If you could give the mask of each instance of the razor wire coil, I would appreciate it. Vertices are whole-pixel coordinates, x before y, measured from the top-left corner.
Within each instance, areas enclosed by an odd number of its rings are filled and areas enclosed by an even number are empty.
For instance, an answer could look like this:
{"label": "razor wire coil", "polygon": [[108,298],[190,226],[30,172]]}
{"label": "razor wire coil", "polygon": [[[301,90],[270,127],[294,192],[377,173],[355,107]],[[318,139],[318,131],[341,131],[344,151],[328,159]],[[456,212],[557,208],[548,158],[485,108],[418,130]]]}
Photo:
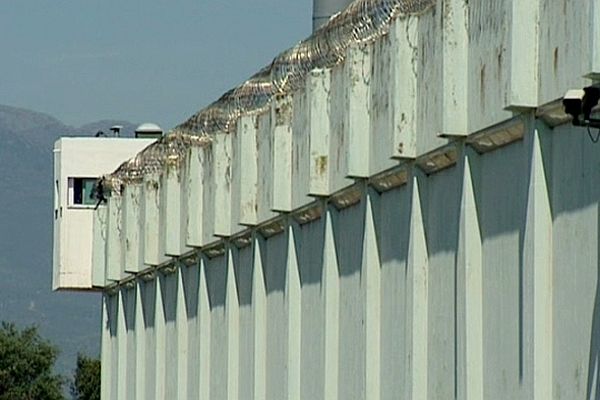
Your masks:
{"label": "razor wire coil", "polygon": [[307,38],[276,56],[273,61],[243,83],[225,93],[216,101],[192,116],[156,142],[140,152],[133,158],[121,164],[116,171],[103,177],[102,187],[106,190],[120,191],[124,184],[141,181],[145,175],[160,172],[167,165],[178,165],[190,146],[207,146],[211,141],[210,137],[218,132],[229,133],[236,129],[236,123],[241,116],[259,114],[266,111],[275,97],[292,93],[302,88],[310,71],[317,68],[330,68],[344,62],[348,48],[355,45],[370,43],[387,34],[393,21],[399,17],[421,14],[434,5],[435,0],[356,0],[343,11],[335,15],[324,25]]}

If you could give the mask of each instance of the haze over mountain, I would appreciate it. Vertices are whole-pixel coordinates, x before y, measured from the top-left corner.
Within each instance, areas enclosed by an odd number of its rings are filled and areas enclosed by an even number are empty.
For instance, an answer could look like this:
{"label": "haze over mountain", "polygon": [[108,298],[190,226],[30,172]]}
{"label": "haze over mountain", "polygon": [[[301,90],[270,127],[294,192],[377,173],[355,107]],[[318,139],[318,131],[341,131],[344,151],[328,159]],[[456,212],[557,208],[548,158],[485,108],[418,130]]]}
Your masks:
{"label": "haze over mountain", "polygon": [[136,125],[125,121],[104,120],[77,127],[71,127],[48,115],[24,109],[0,105],[0,320],[16,322],[19,326],[37,324],[42,335],[60,347],[61,353],[57,365],[58,372],[69,376],[74,368],[77,352],[84,352],[95,356],[99,355],[100,335],[100,298],[99,294],[83,293],[51,292],[52,266],[53,142],[61,136],[93,136],[99,129],[107,133],[113,124],[124,125],[123,136],[132,136]]}

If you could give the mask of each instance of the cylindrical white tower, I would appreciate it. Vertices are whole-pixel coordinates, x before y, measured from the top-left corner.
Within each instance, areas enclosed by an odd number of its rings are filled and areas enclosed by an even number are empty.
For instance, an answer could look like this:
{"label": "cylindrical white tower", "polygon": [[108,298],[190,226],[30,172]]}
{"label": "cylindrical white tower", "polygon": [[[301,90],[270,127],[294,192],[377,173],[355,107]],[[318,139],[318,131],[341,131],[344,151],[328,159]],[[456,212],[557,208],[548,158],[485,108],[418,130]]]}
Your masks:
{"label": "cylindrical white tower", "polygon": [[353,0],[313,0],[313,32],[319,28],[322,25],[328,21],[331,16],[347,7]]}

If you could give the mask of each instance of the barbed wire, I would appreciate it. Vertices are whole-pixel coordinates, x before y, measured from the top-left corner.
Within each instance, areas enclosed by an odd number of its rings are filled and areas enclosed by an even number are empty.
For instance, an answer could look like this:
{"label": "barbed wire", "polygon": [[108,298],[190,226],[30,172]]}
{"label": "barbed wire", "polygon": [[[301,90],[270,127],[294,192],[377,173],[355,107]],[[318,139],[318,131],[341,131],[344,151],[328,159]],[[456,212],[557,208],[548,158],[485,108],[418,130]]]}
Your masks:
{"label": "barbed wire", "polygon": [[331,68],[343,62],[349,47],[372,42],[388,33],[392,22],[397,18],[424,13],[435,4],[435,0],[355,0],[348,8],[332,17],[326,24],[314,32],[311,36],[279,54],[273,61],[243,83],[223,94],[219,99],[195,114],[130,160],[124,163],[114,172],[104,177],[101,186],[107,190],[121,190],[122,185],[130,182],[141,181],[144,175],[161,171],[165,164],[178,164],[190,146],[205,146],[210,144],[212,135],[218,132],[230,133],[235,130],[238,119],[242,116],[262,113],[269,109],[271,102],[275,97],[292,93],[302,88],[310,71],[317,68]]}

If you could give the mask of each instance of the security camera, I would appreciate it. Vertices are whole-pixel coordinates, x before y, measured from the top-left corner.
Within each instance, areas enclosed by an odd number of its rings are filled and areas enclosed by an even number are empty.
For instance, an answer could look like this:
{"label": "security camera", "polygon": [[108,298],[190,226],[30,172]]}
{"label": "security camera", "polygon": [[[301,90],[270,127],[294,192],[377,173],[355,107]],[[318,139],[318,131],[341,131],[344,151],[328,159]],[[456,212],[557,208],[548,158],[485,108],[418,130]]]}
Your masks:
{"label": "security camera", "polygon": [[563,99],[563,105],[565,109],[565,112],[573,117],[573,125],[580,125],[582,116],[582,106],[583,100],[585,96],[585,91],[582,89],[574,89],[567,91]]}
{"label": "security camera", "polygon": [[582,102],[582,109],[584,116],[587,121],[591,119],[592,110],[597,106],[600,99],[600,87],[590,86],[584,88],[585,95]]}
{"label": "security camera", "polygon": [[583,89],[576,89],[570,90],[564,95],[563,102],[565,112],[573,117],[573,124],[577,126],[591,126],[596,127],[600,121],[591,118],[592,111],[600,99],[600,88],[592,86],[590,86]]}

